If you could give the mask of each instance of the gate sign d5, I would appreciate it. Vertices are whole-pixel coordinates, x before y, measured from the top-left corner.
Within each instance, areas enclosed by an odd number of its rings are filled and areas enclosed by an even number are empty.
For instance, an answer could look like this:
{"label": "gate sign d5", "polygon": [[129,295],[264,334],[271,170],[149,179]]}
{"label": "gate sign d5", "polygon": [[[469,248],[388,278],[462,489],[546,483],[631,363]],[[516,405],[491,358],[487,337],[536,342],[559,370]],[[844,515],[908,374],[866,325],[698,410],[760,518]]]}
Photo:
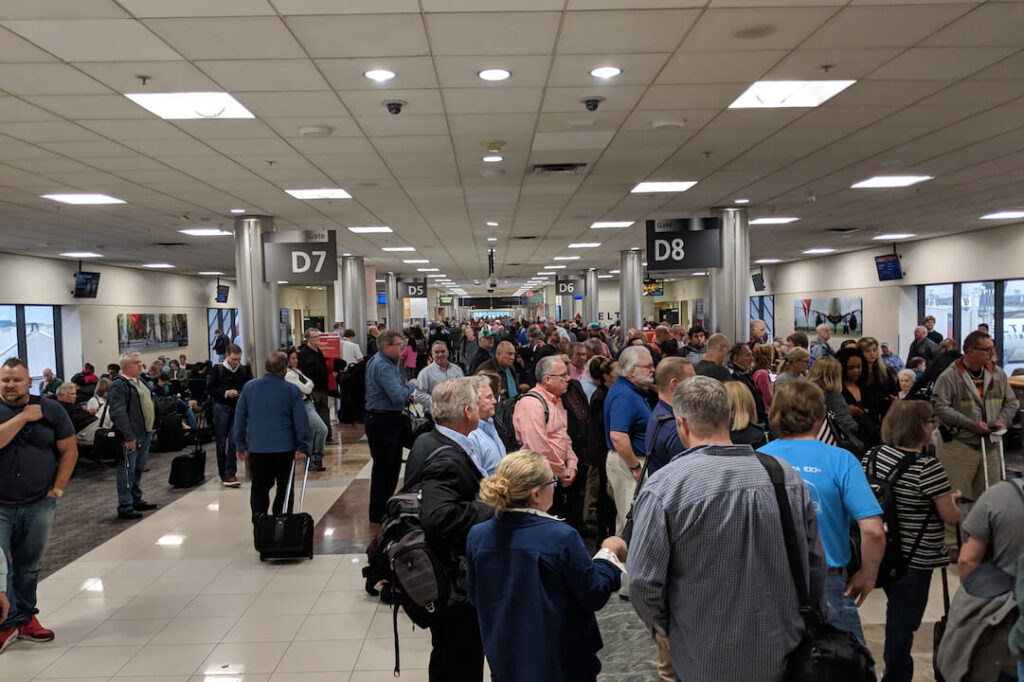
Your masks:
{"label": "gate sign d5", "polygon": [[263,246],[264,250],[264,268],[266,281],[273,282],[285,281],[291,284],[333,284],[338,278],[336,243],[332,240],[325,242],[265,242]]}
{"label": "gate sign d5", "polygon": [[399,295],[400,298],[426,298],[427,294],[427,286],[425,278],[414,278],[404,279],[398,281]]}
{"label": "gate sign d5", "polygon": [[646,221],[647,273],[670,273],[688,269],[721,267],[721,251],[719,223],[718,218],[697,218],[693,219],[663,219]]}

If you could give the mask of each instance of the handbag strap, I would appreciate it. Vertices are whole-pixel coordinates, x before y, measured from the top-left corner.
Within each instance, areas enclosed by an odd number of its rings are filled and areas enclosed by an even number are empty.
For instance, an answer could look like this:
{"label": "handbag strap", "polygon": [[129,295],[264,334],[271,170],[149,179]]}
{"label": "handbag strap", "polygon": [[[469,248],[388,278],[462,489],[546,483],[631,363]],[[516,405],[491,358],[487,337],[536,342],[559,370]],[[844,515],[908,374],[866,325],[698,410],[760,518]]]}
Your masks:
{"label": "handbag strap", "polygon": [[641,474],[636,484],[633,499],[634,503],[638,497],[647,475],[651,460],[651,456],[653,452],[657,438],[662,427],[666,423],[674,419],[673,415],[658,415],[655,427],[650,443],[647,448],[646,457]]}
{"label": "handbag strap", "polygon": [[755,451],[755,456],[767,472],[772,483],[781,519],[781,523],[788,561],[799,601],[799,611],[808,629],[812,629],[818,625],[819,619],[817,613],[810,603],[809,595],[794,524],[782,467],[776,459],[759,451]]}

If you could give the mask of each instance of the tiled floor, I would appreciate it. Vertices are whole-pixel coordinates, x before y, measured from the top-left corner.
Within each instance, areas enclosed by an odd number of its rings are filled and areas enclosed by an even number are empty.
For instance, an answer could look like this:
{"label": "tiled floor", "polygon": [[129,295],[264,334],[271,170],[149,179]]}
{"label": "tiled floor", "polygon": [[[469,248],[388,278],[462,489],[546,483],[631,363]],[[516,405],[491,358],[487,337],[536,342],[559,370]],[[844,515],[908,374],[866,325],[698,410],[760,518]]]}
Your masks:
{"label": "tiled floor", "polygon": [[[391,612],[363,592],[361,549],[370,530],[364,519],[369,457],[361,430],[345,429],[343,456],[333,447],[328,458],[329,473],[311,476],[304,507],[317,521],[317,557],[312,561],[260,563],[251,546],[247,484],[240,490],[225,489],[213,483],[198,488],[54,573],[40,584],[40,621],[57,632],[57,640],[44,645],[18,641],[0,659],[0,680],[108,682],[363,682],[391,680],[394,660]],[[653,680],[653,649],[629,605],[614,599],[601,615],[604,670],[602,682]],[[402,680],[425,680],[430,644],[428,632],[415,630],[404,616],[400,617]],[[941,585],[936,573],[928,609],[915,646],[916,680],[931,680],[931,626],[941,614]],[[879,664],[884,636],[885,596],[877,590],[860,610],[866,633]]]}

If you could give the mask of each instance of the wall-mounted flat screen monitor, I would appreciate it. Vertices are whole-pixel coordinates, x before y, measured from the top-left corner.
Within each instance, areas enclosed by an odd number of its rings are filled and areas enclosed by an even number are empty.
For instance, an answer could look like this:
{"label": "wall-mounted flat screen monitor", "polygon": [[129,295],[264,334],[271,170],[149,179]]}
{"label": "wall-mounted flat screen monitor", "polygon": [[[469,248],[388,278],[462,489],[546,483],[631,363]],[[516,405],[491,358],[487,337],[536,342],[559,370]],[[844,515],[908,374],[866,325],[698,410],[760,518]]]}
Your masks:
{"label": "wall-mounted flat screen monitor", "polygon": [[229,291],[229,285],[217,285],[217,289],[216,300],[217,303],[227,303],[228,299]]}
{"label": "wall-mounted flat screen monitor", "polygon": [[664,280],[660,279],[644,279],[642,286],[642,296],[664,296]]}
{"label": "wall-mounted flat screen monitor", "polygon": [[98,293],[98,288],[100,277],[100,273],[96,272],[78,272],[76,275],[75,286],[73,296],[76,298],[96,298]]}
{"label": "wall-mounted flat screen monitor", "polygon": [[377,297],[377,301],[378,305],[386,305],[387,301],[386,297],[386,293],[378,292]]}
{"label": "wall-mounted flat screen monitor", "polygon": [[753,285],[755,292],[760,292],[765,289],[764,278],[763,273],[754,273],[752,276]]}
{"label": "wall-mounted flat screen monitor", "polygon": [[887,255],[875,256],[875,263],[879,281],[886,281],[899,280],[904,279],[898,254],[885,254]]}

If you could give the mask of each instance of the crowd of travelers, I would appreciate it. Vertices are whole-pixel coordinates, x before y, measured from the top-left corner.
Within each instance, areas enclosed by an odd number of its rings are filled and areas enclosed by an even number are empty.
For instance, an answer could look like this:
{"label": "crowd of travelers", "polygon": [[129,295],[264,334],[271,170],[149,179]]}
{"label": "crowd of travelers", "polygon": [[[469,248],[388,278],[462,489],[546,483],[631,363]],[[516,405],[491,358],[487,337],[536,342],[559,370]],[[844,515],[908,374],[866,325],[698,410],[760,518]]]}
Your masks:
{"label": "crowd of travelers", "polygon": [[[329,396],[334,395],[337,421],[364,423],[372,461],[369,522],[386,523],[407,448],[403,491],[418,493],[421,528],[450,588],[431,614],[430,680],[483,680],[485,656],[496,680],[596,680],[602,639],[595,613],[614,595],[629,601],[655,643],[659,680],[780,680],[815,622],[829,623],[863,651],[873,676],[858,608],[877,586],[887,598],[882,680],[900,682],[914,679],[913,638],[923,619],[934,574],[955,562],[961,581],[938,656],[947,679],[1015,679],[1024,641],[1012,592],[969,608],[1005,617],[983,634],[955,611],[976,582],[1022,578],[1024,492],[1019,478],[1007,478],[998,441],[1018,416],[1019,404],[985,331],[970,332],[961,346],[934,333],[934,319],[918,328],[905,365],[890,343],[864,336],[833,347],[829,325],[771,340],[763,320],[753,320],[746,340],[666,323],[635,331],[595,322],[503,319],[439,320],[402,330],[370,325],[362,352],[352,329],[342,329],[342,359],[330,363],[319,348],[320,329],[308,329],[299,348],[286,347],[266,359],[265,376],[256,381],[237,347],[218,334],[215,364],[171,359],[144,368],[139,354],[127,353],[100,377],[88,363],[67,385],[47,369],[34,398],[25,362],[10,358],[0,369],[0,563],[1,651],[16,639],[53,640],[35,616],[35,582],[56,499],[62,496],[81,448],[105,429],[122,434],[116,517],[130,520],[155,507],[142,496],[141,478],[154,432],[165,410],[182,430],[200,429],[209,413],[221,484],[238,488],[237,461],[249,462],[253,516],[285,508],[281,490],[296,460],[308,459],[309,471],[322,471],[324,445],[332,436]],[[429,424],[409,436],[411,421]]]}

